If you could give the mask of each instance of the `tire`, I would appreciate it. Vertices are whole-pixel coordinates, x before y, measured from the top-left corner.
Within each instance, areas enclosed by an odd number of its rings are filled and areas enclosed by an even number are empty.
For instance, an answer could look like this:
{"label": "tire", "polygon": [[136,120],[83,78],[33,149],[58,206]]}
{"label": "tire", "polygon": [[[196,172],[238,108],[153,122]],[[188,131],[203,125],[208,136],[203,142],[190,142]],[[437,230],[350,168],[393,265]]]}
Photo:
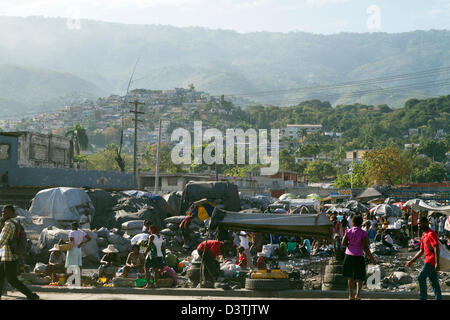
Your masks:
{"label": "tire", "polygon": [[271,291],[276,290],[285,290],[290,289],[290,284],[289,279],[246,279],[245,284],[245,288],[251,290]]}
{"label": "tire", "polygon": [[343,272],[343,265],[327,265],[325,268],[325,274],[329,273],[336,274],[342,274]]}
{"label": "tire", "polygon": [[347,277],[345,277],[341,274],[331,273],[325,273],[324,278],[324,283],[338,285],[347,285],[348,281]]}

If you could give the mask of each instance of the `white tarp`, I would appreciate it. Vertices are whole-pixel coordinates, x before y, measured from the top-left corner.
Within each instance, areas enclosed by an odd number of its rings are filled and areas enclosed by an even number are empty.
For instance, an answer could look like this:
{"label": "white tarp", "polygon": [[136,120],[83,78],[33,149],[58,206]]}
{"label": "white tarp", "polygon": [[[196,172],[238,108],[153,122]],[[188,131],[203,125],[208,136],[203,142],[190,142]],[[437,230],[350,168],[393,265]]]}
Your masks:
{"label": "white tarp", "polygon": [[37,193],[29,210],[33,216],[40,216],[49,217],[58,220],[62,220],[79,221],[80,217],[80,213],[79,211],[86,203],[90,209],[92,218],[94,214],[94,207],[90,198],[84,190],[79,188],[73,188],[61,187],[59,188],[46,189]]}
{"label": "white tarp", "polygon": [[424,201],[420,199],[413,199],[406,202],[405,202],[403,206],[405,207],[406,206],[410,207],[414,210],[422,210],[435,211],[443,213],[448,214],[450,213],[450,206],[432,206],[428,204]]}

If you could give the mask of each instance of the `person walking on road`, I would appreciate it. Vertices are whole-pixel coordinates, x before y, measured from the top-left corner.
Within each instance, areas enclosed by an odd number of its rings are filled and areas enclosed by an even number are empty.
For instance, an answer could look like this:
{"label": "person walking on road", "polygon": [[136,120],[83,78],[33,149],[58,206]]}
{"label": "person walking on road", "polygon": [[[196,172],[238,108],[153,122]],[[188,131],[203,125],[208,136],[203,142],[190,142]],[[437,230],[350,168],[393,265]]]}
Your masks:
{"label": "person walking on road", "polygon": [[419,300],[427,300],[427,288],[426,279],[429,278],[434,294],[436,300],[442,300],[442,295],[437,272],[440,270],[440,266],[439,255],[440,255],[439,242],[437,235],[429,226],[429,222],[427,217],[421,217],[419,221],[419,228],[423,231],[421,240],[420,249],[412,259],[405,264],[409,267],[425,253],[425,257],[424,264],[419,274],[418,278],[420,293]]}
{"label": "person walking on road", "polygon": [[[349,300],[361,300],[360,294],[363,282],[366,280],[366,273],[364,255],[364,251],[370,259],[372,264],[376,264],[375,259],[369,249],[368,233],[361,229],[363,218],[359,215],[354,215],[352,221],[352,228],[346,230],[342,241],[342,245],[347,247],[345,253],[343,269],[343,276],[348,277]],[[356,279],[356,295],[354,295],[354,282]]]}
{"label": "person walking on road", "polygon": [[17,261],[20,257],[12,252],[10,243],[13,239],[16,231],[16,226],[12,219],[15,213],[15,208],[11,205],[7,205],[3,207],[2,214],[2,222],[4,226],[0,235],[0,246],[3,250],[0,266],[0,301],[3,290],[5,276],[11,285],[27,297],[28,300],[38,300],[39,296],[35,293],[34,293],[17,278]]}

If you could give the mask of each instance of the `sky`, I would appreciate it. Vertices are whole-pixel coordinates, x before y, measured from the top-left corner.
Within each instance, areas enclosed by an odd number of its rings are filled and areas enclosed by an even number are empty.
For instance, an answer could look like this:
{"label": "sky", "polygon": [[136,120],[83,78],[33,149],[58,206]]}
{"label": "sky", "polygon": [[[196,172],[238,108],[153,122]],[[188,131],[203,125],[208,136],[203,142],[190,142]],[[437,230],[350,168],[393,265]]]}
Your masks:
{"label": "sky", "polygon": [[443,29],[450,30],[450,0],[0,0],[0,16],[18,16],[22,17],[33,16],[62,17],[82,23],[82,19],[88,19],[129,24],[151,24],[170,25],[179,27],[198,26],[213,29],[221,29],[234,30],[241,33],[262,31],[281,32],[301,31],[319,34],[331,34],[343,32],[354,32],[358,33],[373,32],[397,33],[418,30]]}

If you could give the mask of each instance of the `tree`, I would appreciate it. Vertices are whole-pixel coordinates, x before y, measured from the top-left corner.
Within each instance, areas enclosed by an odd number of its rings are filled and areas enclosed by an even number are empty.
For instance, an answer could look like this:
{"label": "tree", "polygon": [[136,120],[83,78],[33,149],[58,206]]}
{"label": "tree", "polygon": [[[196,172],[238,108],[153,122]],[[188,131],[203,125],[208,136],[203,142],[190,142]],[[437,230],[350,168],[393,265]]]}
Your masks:
{"label": "tree", "polygon": [[[87,167],[89,170],[112,171],[121,171],[121,169],[118,165],[115,158],[116,158],[118,146],[114,144],[108,144],[104,150],[87,156]],[[128,154],[123,155],[126,160],[126,163],[132,163],[132,156]],[[131,168],[126,168],[127,170],[131,170]]]}
{"label": "tree", "polygon": [[65,136],[70,138],[73,142],[74,154],[78,155],[80,154],[80,150],[86,150],[88,149],[89,141],[86,130],[81,125],[77,124],[75,126],[71,128],[66,132]]}
{"label": "tree", "polygon": [[309,162],[305,170],[305,174],[308,176],[308,180],[312,182],[319,182],[324,178],[327,176],[330,176],[334,174],[334,168],[330,162],[320,160]]}
{"label": "tree", "polygon": [[290,153],[288,149],[282,149],[279,154],[280,168],[282,170],[294,170],[295,166],[295,159]]}
{"label": "tree", "polygon": [[392,185],[400,183],[405,183],[409,178],[412,171],[411,161],[405,154],[401,153],[399,149],[394,147],[387,147],[385,148],[372,150],[365,154],[364,158],[367,162],[367,166],[365,176],[364,178],[367,185],[387,183],[387,184]]}
{"label": "tree", "polygon": [[364,161],[360,164],[355,164],[353,168],[353,174],[348,173],[343,175],[338,174],[335,180],[334,185],[335,188],[351,188],[349,187],[358,188],[362,188],[367,186],[364,178],[366,173],[367,162]]}
{"label": "tree", "polygon": [[446,178],[446,169],[443,163],[435,162],[430,164],[427,168],[423,169],[417,168],[414,169],[412,175],[412,181],[421,183],[432,182],[441,182],[445,180]]}
{"label": "tree", "polygon": [[424,154],[428,156],[434,160],[435,161],[441,162],[446,160],[446,152],[448,151],[448,147],[446,141],[444,140],[437,141],[432,139],[425,139],[427,140],[422,140],[419,146],[416,150],[418,154]]}
{"label": "tree", "polygon": [[[166,145],[161,145],[160,150],[160,158],[159,169],[161,173],[173,173],[184,172],[182,165],[177,165],[172,162],[171,155],[171,149]],[[156,144],[152,145],[147,145],[143,154],[142,159],[144,167],[141,171],[156,171],[156,167],[157,159],[156,157],[157,153],[157,145]]]}

